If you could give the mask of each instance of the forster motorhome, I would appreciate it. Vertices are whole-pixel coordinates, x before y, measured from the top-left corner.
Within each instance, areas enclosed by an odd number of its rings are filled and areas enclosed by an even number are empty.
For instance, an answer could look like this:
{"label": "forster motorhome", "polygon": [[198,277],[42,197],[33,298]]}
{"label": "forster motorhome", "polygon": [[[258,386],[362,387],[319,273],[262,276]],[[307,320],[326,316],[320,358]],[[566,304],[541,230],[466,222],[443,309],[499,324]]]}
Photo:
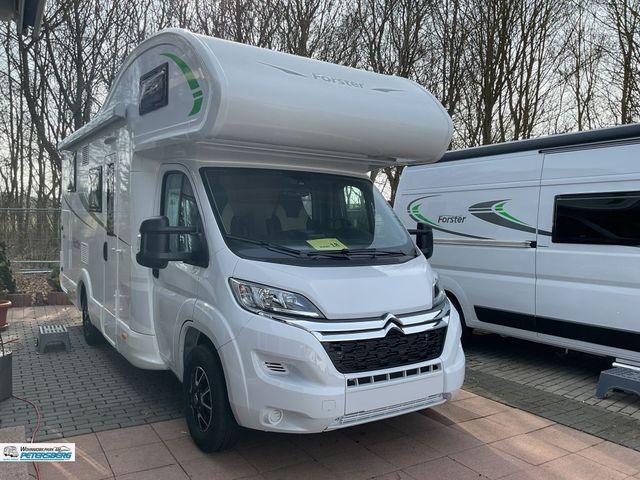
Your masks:
{"label": "forster motorhome", "polygon": [[[449,145],[453,123],[439,103],[425,90],[413,82],[170,29],[145,40],[127,59],[99,115],[59,145],[65,153],[61,285],[82,312],[84,333],[89,344],[104,338],[136,367],[172,370],[183,383],[186,418],[193,438],[203,450],[217,450],[231,444],[237,425],[263,430],[300,433],[332,430],[444,403],[463,382],[464,364],[458,315],[446,299],[426,259],[365,173],[383,166],[437,161]],[[430,235],[420,230],[417,243],[428,252]]]}
{"label": "forster motorhome", "polygon": [[431,264],[439,272],[442,285],[454,303],[461,307],[461,316],[466,326],[586,352],[615,357],[628,362],[640,362],[640,161],[640,125],[630,125],[585,132],[568,134],[449,152],[435,165],[413,166],[406,168],[400,181],[396,210],[407,227],[420,220],[433,227],[435,248]]}

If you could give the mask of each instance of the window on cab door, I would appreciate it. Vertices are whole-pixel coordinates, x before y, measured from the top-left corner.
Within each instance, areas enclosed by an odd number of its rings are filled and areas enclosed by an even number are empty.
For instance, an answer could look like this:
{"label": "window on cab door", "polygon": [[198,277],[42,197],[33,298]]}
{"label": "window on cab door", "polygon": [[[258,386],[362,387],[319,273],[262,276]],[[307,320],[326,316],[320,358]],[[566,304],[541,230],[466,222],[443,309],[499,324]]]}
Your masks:
{"label": "window on cab door", "polygon": [[[162,205],[161,214],[168,218],[170,226],[195,227],[200,228],[201,224],[195,197],[189,180],[186,175],[180,172],[170,172],[165,175],[164,180],[162,198]],[[174,252],[192,252],[197,248],[196,237],[190,234],[170,235],[170,250]]]}
{"label": "window on cab door", "polygon": [[625,245],[640,245],[640,191],[631,191],[627,192],[618,192],[560,195],[556,197],[553,234],[552,240],[556,243]]}

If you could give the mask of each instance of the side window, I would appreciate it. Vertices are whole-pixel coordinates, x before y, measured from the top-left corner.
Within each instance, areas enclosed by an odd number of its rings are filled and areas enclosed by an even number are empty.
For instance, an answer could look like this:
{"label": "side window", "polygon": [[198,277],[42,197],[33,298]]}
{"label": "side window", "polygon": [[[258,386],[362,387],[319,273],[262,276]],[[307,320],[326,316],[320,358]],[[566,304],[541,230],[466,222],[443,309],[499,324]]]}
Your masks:
{"label": "side window", "polygon": [[168,105],[168,62],[155,68],[140,78],[140,90],[139,113],[141,116]]}
{"label": "side window", "polygon": [[343,189],[344,202],[346,211],[346,217],[351,227],[366,231],[372,231],[371,225],[364,193],[360,188],[352,185],[346,185]]}
{"label": "side window", "polygon": [[96,167],[90,169],[88,173],[88,196],[87,200],[90,212],[102,212],[102,167]]}
{"label": "side window", "polygon": [[556,197],[555,204],[554,224],[552,240],[556,243],[633,245],[640,245],[640,191],[626,192],[598,193],[562,195]]}
{"label": "side window", "polygon": [[107,216],[106,227],[107,235],[115,236],[114,228],[115,200],[115,163],[107,163],[106,180],[106,210]]}
{"label": "side window", "polygon": [[[182,172],[170,172],[165,175],[162,196],[162,203],[161,214],[168,218],[170,226],[201,227],[200,218],[194,194],[188,178]],[[170,250],[176,252],[191,252],[197,248],[195,236],[187,234],[170,235]]]}
{"label": "side window", "polygon": [[78,152],[62,152],[63,178],[67,178],[66,191],[69,192],[76,192],[77,165]]}

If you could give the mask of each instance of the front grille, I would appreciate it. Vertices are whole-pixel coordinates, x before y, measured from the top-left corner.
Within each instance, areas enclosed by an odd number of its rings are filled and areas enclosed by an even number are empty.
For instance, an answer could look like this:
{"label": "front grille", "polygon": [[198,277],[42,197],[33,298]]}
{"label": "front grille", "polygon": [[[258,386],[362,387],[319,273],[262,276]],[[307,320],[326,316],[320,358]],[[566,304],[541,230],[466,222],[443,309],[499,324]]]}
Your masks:
{"label": "front grille", "polygon": [[419,333],[406,335],[395,328],[383,338],[348,341],[321,342],[337,370],[342,373],[354,373],[379,370],[429,361],[440,356],[443,349],[446,336],[447,326]]}

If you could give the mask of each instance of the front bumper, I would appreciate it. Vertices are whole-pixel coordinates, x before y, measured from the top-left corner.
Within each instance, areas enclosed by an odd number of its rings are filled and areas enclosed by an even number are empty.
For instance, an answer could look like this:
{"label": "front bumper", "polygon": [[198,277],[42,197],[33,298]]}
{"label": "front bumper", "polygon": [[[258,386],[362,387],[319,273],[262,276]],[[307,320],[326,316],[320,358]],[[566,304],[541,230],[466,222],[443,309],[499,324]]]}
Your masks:
{"label": "front bumper", "polygon": [[316,335],[301,328],[248,313],[252,318],[235,340],[221,347],[219,352],[225,369],[231,406],[239,425],[254,429],[294,433],[311,433],[340,428],[411,412],[442,403],[461,387],[464,377],[464,355],[460,342],[461,329],[457,312],[452,307],[448,320],[447,333],[441,355],[428,361],[378,370],[354,373],[341,373],[336,369]]}

